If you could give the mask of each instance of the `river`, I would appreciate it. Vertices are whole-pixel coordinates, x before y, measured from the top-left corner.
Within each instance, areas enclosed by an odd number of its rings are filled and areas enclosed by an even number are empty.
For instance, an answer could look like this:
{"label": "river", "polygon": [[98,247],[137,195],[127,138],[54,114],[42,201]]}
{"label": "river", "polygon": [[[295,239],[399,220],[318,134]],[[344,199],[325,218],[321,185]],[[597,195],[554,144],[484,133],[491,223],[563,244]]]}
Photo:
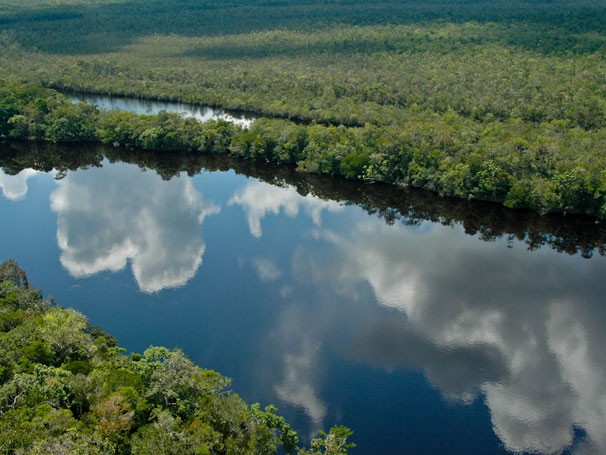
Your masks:
{"label": "river", "polygon": [[603,255],[606,237],[603,227],[588,220],[515,213],[494,205],[445,200],[423,193],[298,174],[288,169],[177,153],[133,152],[100,147],[0,145],[0,260],[15,258],[35,285],[55,297],[60,305],[76,308],[119,340],[129,350],[141,352],[150,345],[180,346],[196,363],[233,377],[233,388],[249,402],[274,403],[305,440],[319,429],[342,423],[352,429],[358,447],[350,453],[499,454],[514,452],[606,454],[606,358],[603,353],[606,337],[606,260]]}
{"label": "river", "polygon": [[231,122],[247,127],[253,122],[255,117],[248,115],[224,110],[208,106],[196,105],[185,103],[169,101],[159,101],[102,95],[81,93],[67,93],[68,98],[73,102],[80,101],[97,106],[100,110],[119,110],[133,112],[139,114],[155,115],[162,111],[181,114],[187,118],[194,118],[200,121],[219,120],[219,119]]}

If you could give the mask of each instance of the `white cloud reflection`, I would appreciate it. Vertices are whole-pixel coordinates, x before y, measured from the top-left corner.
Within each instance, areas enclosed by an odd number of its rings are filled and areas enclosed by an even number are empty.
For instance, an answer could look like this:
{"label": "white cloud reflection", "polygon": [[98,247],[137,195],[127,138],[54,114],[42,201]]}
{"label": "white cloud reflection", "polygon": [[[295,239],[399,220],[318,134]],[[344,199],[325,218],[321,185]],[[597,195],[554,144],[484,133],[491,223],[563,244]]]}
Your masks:
{"label": "white cloud reflection", "polygon": [[218,212],[218,208],[204,200],[194,188],[189,178],[174,178],[167,182],[152,172],[143,172],[136,166],[115,164],[104,168],[72,173],[59,182],[59,186],[51,195],[51,207],[58,215],[57,240],[62,251],[61,263],[75,278],[90,275],[106,270],[115,271],[123,269],[129,260],[139,288],[145,292],[156,292],[163,289],[183,285],[194,275],[201,263],[205,247],[200,235],[200,227],[205,217]]}
{"label": "white cloud reflection", "polygon": [[4,196],[11,201],[17,201],[25,198],[28,190],[27,180],[38,173],[38,171],[31,169],[24,169],[16,175],[9,175],[0,170],[0,188]]}
{"label": "white cloud reflection", "polygon": [[305,317],[302,313],[302,305],[293,302],[283,308],[280,314],[278,326],[272,337],[273,344],[281,346],[281,358],[277,363],[281,365],[282,373],[282,381],[273,387],[279,399],[304,410],[314,426],[312,433],[323,427],[323,421],[327,413],[327,406],[318,395],[317,388],[320,378],[320,363],[321,343],[317,335],[322,331],[321,324],[316,324],[313,328],[301,325],[301,320]]}
{"label": "white cloud reflection", "polygon": [[275,281],[280,278],[282,274],[277,266],[271,261],[266,259],[257,258],[252,260],[252,264],[258,275],[261,281]]}
{"label": "white cloud reflection", "polygon": [[471,402],[482,393],[490,411],[495,432],[510,451],[520,452],[558,453],[573,443],[574,428],[583,428],[587,437],[581,442],[575,442],[575,453],[606,454],[606,358],[602,355],[606,337],[606,315],[600,293],[586,283],[601,283],[606,269],[603,258],[596,258],[602,264],[580,271],[574,268],[574,261],[559,261],[556,253],[503,249],[498,256],[484,243],[469,237],[453,236],[449,229],[440,227],[429,232],[407,235],[404,227],[362,222],[345,236],[324,230],[318,238],[335,247],[331,261],[322,262],[310,251],[299,253],[294,260],[298,275],[322,285],[328,285],[341,295],[354,295],[362,282],[370,286],[379,304],[399,310],[401,317],[390,315],[369,320],[359,328],[351,353],[355,358],[390,369],[400,365],[424,370],[429,380],[450,400]]}
{"label": "white cloud reflection", "polygon": [[320,400],[315,390],[316,376],[314,371],[317,367],[316,362],[316,356],[319,349],[319,343],[314,343],[308,339],[304,339],[301,344],[297,353],[286,353],[283,358],[284,372],[284,378],[282,382],[274,388],[279,398],[296,406],[303,408],[313,423],[320,427],[327,411],[326,405]]}
{"label": "white cloud reflection", "polygon": [[337,212],[342,210],[342,206],[333,201],[326,201],[312,195],[302,196],[291,186],[279,187],[258,181],[246,185],[243,189],[237,191],[229,201],[227,205],[241,205],[245,211],[251,235],[258,238],[262,236],[261,220],[268,214],[276,215],[281,212],[293,219],[302,210],[309,215],[317,226],[321,226],[321,214],[323,210]]}

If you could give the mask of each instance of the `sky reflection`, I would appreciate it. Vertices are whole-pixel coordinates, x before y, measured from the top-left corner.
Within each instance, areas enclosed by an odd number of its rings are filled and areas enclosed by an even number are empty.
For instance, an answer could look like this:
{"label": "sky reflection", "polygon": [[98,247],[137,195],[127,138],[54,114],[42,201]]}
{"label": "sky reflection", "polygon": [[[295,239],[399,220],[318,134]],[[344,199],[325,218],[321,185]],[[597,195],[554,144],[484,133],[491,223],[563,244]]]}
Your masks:
{"label": "sky reflection", "polygon": [[306,277],[321,286],[331,286],[336,294],[355,296],[359,283],[364,281],[371,288],[379,304],[399,310],[400,314],[368,320],[359,330],[351,347],[351,355],[356,359],[388,369],[399,367],[422,369],[431,383],[448,399],[469,403],[482,394],[489,408],[495,432],[510,451],[558,452],[572,443],[574,426],[584,427],[587,437],[574,453],[605,453],[606,403],[606,360],[602,354],[606,322],[603,306],[603,286],[604,264],[586,269],[572,261],[562,262],[553,254],[535,254],[516,249],[497,254],[481,242],[456,239],[452,231],[441,229],[412,234],[402,227],[362,221],[349,232],[336,233],[325,229],[319,236],[323,248],[334,247],[333,262],[317,261],[314,251],[307,251],[298,258],[300,270],[308,271]]}
{"label": "sky reflection", "polygon": [[326,201],[312,195],[302,196],[291,186],[278,187],[258,181],[246,185],[240,189],[230,198],[228,205],[237,205],[242,207],[246,214],[249,228],[251,235],[258,238],[262,236],[262,229],[261,222],[264,217],[270,214],[277,215],[281,213],[293,219],[302,210],[309,215],[317,226],[321,226],[321,215],[323,211],[336,212],[342,211],[342,206],[334,201]]}
{"label": "sky reflection", "polygon": [[103,169],[91,169],[85,172],[71,173],[58,183],[58,187],[51,195],[51,209],[58,214],[57,239],[61,251],[61,264],[75,277],[83,277],[107,270],[115,272],[123,269],[130,260],[135,279],[140,289],[145,292],[157,292],[163,289],[180,286],[193,277],[202,262],[205,246],[200,234],[200,227],[206,217],[220,212],[218,207],[204,200],[193,186],[190,178],[184,176],[164,183],[156,173],[143,172],[134,165],[113,165]]}
{"label": "sky reflection", "polygon": [[[503,239],[488,243],[463,233],[463,228],[423,222],[415,226],[391,225],[354,207],[308,195],[303,198],[292,185],[275,186],[226,172],[162,180],[157,173],[127,164],[105,163],[103,167],[71,172],[56,182],[50,195],[50,226],[42,226],[32,214],[23,230],[49,229],[49,238],[56,234],[62,266],[75,278],[131,268],[139,289],[153,296],[118,293],[108,320],[138,320],[144,341],[162,336],[168,345],[178,345],[199,361],[230,367],[239,385],[247,383],[254,400],[277,403],[288,412],[290,405],[309,431],[358,420],[356,431],[361,446],[381,439],[377,435],[387,425],[407,433],[425,409],[393,409],[390,403],[422,389],[410,389],[414,375],[428,379],[421,386],[435,394],[443,406],[428,418],[428,431],[438,432],[445,444],[463,438],[447,423],[439,427],[435,422],[452,417],[451,408],[471,409],[483,402],[486,432],[512,452],[559,453],[569,447],[572,454],[606,454],[606,359],[604,355],[606,316],[606,262],[603,257],[584,259],[545,249],[529,252],[525,243]],[[28,179],[37,173],[26,170],[15,176],[0,175],[0,188],[9,201],[25,199]],[[20,204],[4,203],[22,214],[35,193],[44,200],[32,208],[49,207],[46,193],[35,191]],[[399,453],[401,439],[390,433],[380,453]],[[73,294],[87,302],[85,283]],[[492,441],[486,453],[497,453],[503,449]],[[111,279],[96,287],[110,294]],[[396,382],[391,393],[381,388],[392,379]],[[168,294],[159,291],[180,286],[179,290]],[[390,422],[384,422],[384,412],[391,409]],[[419,437],[429,444],[432,436],[424,433]],[[130,306],[130,319],[119,311]],[[475,424],[476,413],[463,425]],[[203,222],[208,249],[201,235]]]}
{"label": "sky reflection", "polygon": [[25,198],[28,190],[27,180],[39,172],[32,169],[24,169],[16,175],[11,175],[5,174],[0,168],[0,188],[3,194],[8,200],[15,201],[21,200]]}

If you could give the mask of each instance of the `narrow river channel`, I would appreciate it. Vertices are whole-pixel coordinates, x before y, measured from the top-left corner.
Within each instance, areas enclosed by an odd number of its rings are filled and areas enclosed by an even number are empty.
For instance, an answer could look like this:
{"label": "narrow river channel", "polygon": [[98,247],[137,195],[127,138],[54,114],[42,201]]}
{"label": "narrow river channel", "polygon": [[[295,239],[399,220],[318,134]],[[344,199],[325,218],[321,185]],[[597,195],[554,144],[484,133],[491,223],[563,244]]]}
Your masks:
{"label": "narrow river channel", "polygon": [[210,107],[177,102],[165,101],[158,101],[101,95],[80,93],[67,93],[66,96],[73,102],[81,101],[96,106],[102,110],[119,110],[142,114],[152,115],[157,114],[163,111],[181,114],[187,118],[194,118],[200,121],[219,120],[219,119],[235,123],[244,126],[249,126],[254,120],[254,116],[229,112],[219,109]]}

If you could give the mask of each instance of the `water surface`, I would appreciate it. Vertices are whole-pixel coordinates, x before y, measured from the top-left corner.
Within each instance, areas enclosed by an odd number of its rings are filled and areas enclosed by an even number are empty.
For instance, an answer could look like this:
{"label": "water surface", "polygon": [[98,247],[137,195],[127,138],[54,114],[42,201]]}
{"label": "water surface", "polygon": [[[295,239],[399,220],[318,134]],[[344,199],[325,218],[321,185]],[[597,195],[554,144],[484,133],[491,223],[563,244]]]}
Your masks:
{"label": "water surface", "polygon": [[79,93],[68,93],[67,95],[71,102],[77,102],[81,101],[96,106],[102,110],[119,110],[131,112],[138,114],[154,115],[163,111],[171,113],[177,113],[186,118],[194,118],[202,122],[213,120],[223,120],[248,127],[254,119],[253,116],[235,113],[212,107],[171,101],[159,101],[93,94]]}
{"label": "water surface", "polygon": [[28,273],[30,280],[65,306],[75,307],[120,340],[127,349],[140,352],[152,344],[181,347],[195,362],[233,377],[235,389],[249,402],[274,403],[305,439],[318,429],[341,423],[353,428],[356,453],[496,454],[518,452],[598,454],[606,452],[606,330],[604,234],[601,226],[588,221],[552,220],[484,205],[447,201],[392,189],[305,176],[255,165],[175,154],[141,154],[98,148],[5,149],[1,149],[0,193],[0,260],[15,258]]}

